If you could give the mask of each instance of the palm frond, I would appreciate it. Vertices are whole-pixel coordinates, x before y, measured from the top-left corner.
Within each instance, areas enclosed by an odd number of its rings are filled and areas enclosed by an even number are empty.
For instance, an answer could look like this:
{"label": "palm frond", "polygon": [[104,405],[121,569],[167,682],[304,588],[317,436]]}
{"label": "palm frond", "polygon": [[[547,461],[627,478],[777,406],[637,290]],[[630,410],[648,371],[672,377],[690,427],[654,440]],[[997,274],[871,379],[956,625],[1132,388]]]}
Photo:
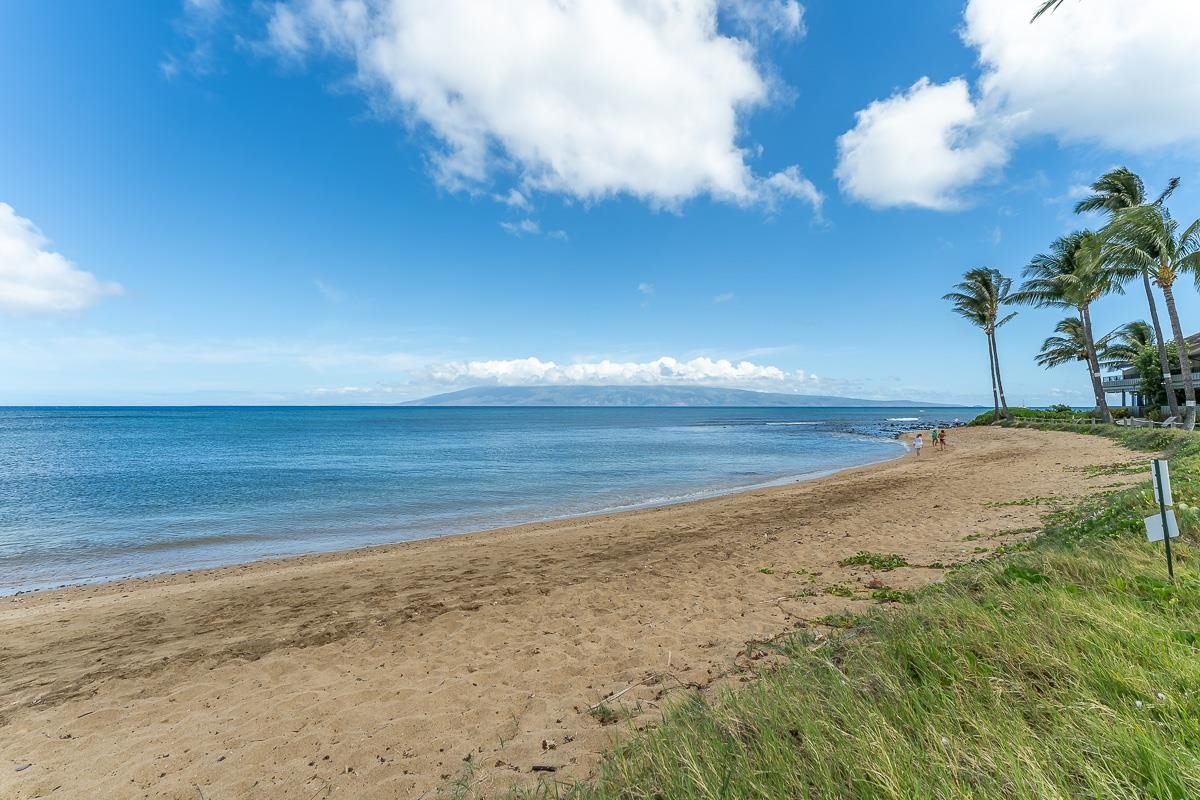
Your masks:
{"label": "palm frond", "polygon": [[1036,363],[1045,368],[1049,368],[1077,361],[1087,361],[1087,349],[1083,324],[1078,317],[1069,317],[1059,321],[1054,330],[1061,335],[1048,337],[1043,343],[1039,353],[1035,358]]}
{"label": "palm frond", "polygon": [[1043,0],[1042,4],[1031,19],[1031,23],[1038,19],[1047,12],[1051,12],[1055,10],[1063,4],[1066,0]]}

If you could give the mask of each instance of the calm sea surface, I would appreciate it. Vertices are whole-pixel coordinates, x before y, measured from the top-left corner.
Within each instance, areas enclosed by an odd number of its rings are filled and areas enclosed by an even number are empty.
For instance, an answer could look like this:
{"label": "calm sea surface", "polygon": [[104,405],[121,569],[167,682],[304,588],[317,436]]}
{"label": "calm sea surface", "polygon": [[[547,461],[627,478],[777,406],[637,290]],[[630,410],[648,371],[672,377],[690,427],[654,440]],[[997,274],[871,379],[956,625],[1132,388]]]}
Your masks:
{"label": "calm sea surface", "polygon": [[878,409],[522,408],[0,408],[0,594],[65,584],[202,567],[435,536],[550,518],[678,501],[806,477],[903,455],[893,435],[898,428],[974,417],[979,409]]}

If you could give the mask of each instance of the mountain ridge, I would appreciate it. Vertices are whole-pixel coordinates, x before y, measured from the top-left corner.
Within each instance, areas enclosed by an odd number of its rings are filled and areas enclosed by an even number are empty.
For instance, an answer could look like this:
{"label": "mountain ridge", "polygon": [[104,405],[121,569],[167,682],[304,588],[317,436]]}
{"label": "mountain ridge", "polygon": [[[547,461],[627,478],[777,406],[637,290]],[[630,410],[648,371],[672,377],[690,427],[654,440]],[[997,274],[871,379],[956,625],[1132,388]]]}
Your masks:
{"label": "mountain ridge", "polygon": [[906,400],[878,400],[826,395],[809,395],[763,392],[751,390],[670,385],[662,386],[603,386],[581,385],[566,386],[543,385],[539,386],[480,386],[430,396],[400,404],[411,406],[586,407],[912,407],[957,407],[952,404]]}

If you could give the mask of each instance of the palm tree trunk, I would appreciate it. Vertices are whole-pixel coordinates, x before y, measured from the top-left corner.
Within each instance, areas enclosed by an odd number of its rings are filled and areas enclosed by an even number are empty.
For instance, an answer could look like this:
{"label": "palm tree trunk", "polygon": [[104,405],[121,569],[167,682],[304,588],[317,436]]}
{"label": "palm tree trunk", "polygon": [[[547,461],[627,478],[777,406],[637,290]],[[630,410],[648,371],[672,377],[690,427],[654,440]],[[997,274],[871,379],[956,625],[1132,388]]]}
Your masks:
{"label": "palm tree trunk", "polygon": [[999,399],[1002,412],[1008,421],[1012,422],[1012,416],[1008,408],[1003,387],[996,342],[995,332],[991,331],[989,337],[995,374],[995,380],[999,395]]}
{"label": "palm tree trunk", "polygon": [[1148,270],[1141,270],[1155,336],[1160,365],[1163,375],[1165,392],[1171,416],[1180,417],[1177,398],[1174,389],[1170,366],[1157,308],[1157,303],[1153,293]]}
{"label": "palm tree trunk", "polygon": [[1096,402],[1096,407],[1105,423],[1112,423],[1112,416],[1105,399],[1090,317],[1090,312],[1087,305],[1080,307],[1080,316],[1083,327],[1084,341],[1091,380]]}
{"label": "palm tree trunk", "polygon": [[995,362],[992,347],[991,338],[991,334],[984,331],[988,339],[989,371],[994,405],[993,424],[998,423],[1000,418],[999,397],[997,390]]}
{"label": "palm tree trunk", "polygon": [[1196,411],[1195,389],[1192,378],[1190,360],[1185,339],[1182,332],[1173,296],[1173,290],[1170,284],[1161,285],[1177,348],[1183,380],[1186,410],[1184,425],[1185,430],[1191,430],[1195,427]]}

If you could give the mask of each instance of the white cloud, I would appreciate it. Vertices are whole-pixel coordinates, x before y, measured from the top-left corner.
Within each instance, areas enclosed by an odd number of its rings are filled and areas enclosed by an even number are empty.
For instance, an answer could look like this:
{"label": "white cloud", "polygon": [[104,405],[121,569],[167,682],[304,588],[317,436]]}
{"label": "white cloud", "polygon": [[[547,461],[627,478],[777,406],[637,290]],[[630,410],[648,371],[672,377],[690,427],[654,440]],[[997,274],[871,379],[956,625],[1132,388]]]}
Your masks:
{"label": "white cloud", "polygon": [[713,298],[713,302],[717,304],[723,304],[729,302],[734,299],[735,295],[733,292],[726,292],[717,295]]}
{"label": "white cloud", "polygon": [[649,296],[654,294],[654,286],[651,284],[646,282],[642,282],[638,284],[638,291],[643,294]]}
{"label": "white cloud", "polygon": [[123,293],[120,284],[100,282],[93,274],[82,270],[61,254],[47,249],[48,240],[29,219],[18,216],[10,205],[0,202],[0,310],[16,314],[60,313],[78,312],[96,303],[104,296]]}
{"label": "white cloud", "polygon": [[753,36],[776,35],[791,37],[803,36],[805,32],[803,21],[804,7],[794,0],[723,0],[720,4],[721,11],[737,27]]}
{"label": "white cloud", "polygon": [[514,188],[510,190],[508,194],[504,195],[492,195],[497,201],[514,208],[526,210],[530,209],[530,204],[527,198],[518,190]]}
{"label": "white cloud", "polygon": [[428,372],[430,379],[438,383],[458,385],[477,385],[484,384],[509,385],[577,384],[582,385],[652,385],[700,383],[710,385],[771,387],[783,389],[817,386],[821,379],[801,371],[787,372],[775,366],[756,364],[752,362],[699,357],[684,361],[667,356],[645,362],[622,362],[607,360],[562,364],[531,357],[523,359],[454,362],[430,366]]}
{"label": "white cloud", "polygon": [[1200,54],[1195,32],[1200,26],[1200,3],[1195,0],[1157,0],[1138,4],[1122,0],[1095,0],[1068,4],[1030,24],[1035,3],[1006,0],[969,0],[964,11],[963,42],[976,49],[982,74],[972,94],[962,77],[937,85],[924,77],[907,92],[872,104],[858,114],[857,126],[839,139],[838,179],[844,193],[872,205],[951,209],[962,205],[961,192],[1007,162],[1009,152],[1022,138],[1049,134],[1064,143],[1093,142],[1123,151],[1143,152],[1169,146],[1200,147],[1200,82],[1189,77],[1200,74]]}
{"label": "white cloud", "polygon": [[1193,78],[1200,73],[1200,49],[1197,45],[1197,32],[1200,28],[1200,4],[1194,0],[1157,0],[1133,3],[1126,0],[1091,0],[1067,5],[1029,25],[1028,6],[1005,0],[970,0],[964,13],[963,41],[977,50],[984,73],[979,86],[984,97],[1018,119],[1024,132],[1052,134],[1066,140],[1096,141],[1114,148],[1141,151],[1172,144],[1200,144],[1200,82]]}
{"label": "white cloud", "polygon": [[183,72],[198,76],[210,73],[213,68],[213,40],[217,29],[229,11],[222,0],[184,0],[181,17],[174,24],[186,43],[186,49],[166,53],[159,64],[160,70],[166,79],[173,79]]}
{"label": "white cloud", "polygon": [[974,182],[1007,161],[1007,149],[986,129],[987,121],[982,121],[964,80],[955,79],[941,85],[923,77],[907,90],[873,103],[856,115],[856,126],[838,139],[839,161],[835,174],[844,193],[873,206],[914,206],[942,210],[960,207],[959,188]]}
{"label": "white cloud", "polygon": [[538,222],[528,218],[515,223],[511,222],[503,222],[499,223],[501,228],[507,233],[519,237],[526,235],[537,235],[540,231],[540,226]]}
{"label": "white cloud", "polygon": [[800,5],[772,0],[755,11],[749,1],[720,4],[715,0],[529,0],[505,3],[480,3],[475,0],[286,0],[271,7],[265,46],[281,58],[298,62],[315,53],[334,54],[354,62],[354,81],[382,107],[399,113],[410,125],[429,132],[437,142],[429,156],[440,184],[456,190],[484,190],[502,174],[515,176],[523,199],[532,191],[556,193],[587,202],[627,194],[659,207],[673,208],[701,194],[747,206],[795,197],[816,204],[821,195],[794,167],[765,177],[754,174],[747,162],[748,150],[738,143],[745,114],[770,100],[769,84],[755,63],[756,51],[750,41],[726,36],[718,28],[719,11],[745,25],[797,35],[803,30]]}

